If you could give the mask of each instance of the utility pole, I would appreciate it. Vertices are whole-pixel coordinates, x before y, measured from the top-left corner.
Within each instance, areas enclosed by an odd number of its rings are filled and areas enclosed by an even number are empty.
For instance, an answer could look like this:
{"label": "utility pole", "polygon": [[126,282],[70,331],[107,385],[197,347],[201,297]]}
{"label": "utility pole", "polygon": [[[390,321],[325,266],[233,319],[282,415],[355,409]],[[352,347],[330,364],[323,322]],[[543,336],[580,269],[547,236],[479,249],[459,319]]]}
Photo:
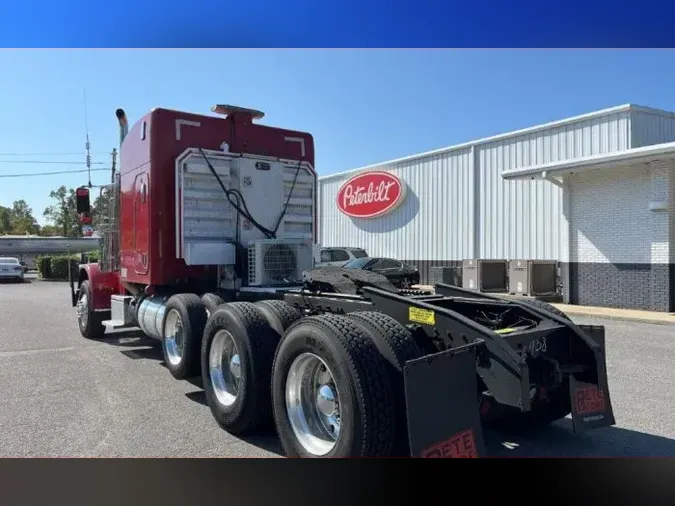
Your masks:
{"label": "utility pole", "polygon": [[92,189],[91,174],[91,163],[90,146],[88,126],[88,119],[86,97],[86,92],[83,88],[84,115],[85,117],[86,143],[85,142],[86,155],[86,162],[88,173],[88,187]]}
{"label": "utility pole", "polygon": [[117,151],[114,147],[111,154],[112,158],[111,181],[112,184],[116,183],[115,182],[116,165]]}

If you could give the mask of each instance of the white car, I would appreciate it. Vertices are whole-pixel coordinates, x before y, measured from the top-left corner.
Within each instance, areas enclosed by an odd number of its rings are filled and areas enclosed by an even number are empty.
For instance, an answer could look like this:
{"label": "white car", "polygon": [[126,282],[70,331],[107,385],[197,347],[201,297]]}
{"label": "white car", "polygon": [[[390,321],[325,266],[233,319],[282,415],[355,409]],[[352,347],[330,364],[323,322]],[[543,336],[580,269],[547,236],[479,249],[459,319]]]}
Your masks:
{"label": "white car", "polygon": [[315,264],[315,267],[340,267],[349,261],[359,258],[369,257],[365,249],[360,248],[346,247],[326,247],[320,249],[320,261]]}
{"label": "white car", "polygon": [[24,281],[24,267],[17,258],[9,257],[0,257],[0,280],[9,279],[19,281]]}

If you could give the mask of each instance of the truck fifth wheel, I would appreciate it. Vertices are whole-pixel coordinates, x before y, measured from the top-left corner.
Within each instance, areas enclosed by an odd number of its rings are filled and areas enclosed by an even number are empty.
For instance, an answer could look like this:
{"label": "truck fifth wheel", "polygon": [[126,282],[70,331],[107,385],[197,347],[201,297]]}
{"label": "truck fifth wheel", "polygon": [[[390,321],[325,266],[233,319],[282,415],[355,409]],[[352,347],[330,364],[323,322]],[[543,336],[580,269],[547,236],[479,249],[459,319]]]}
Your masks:
{"label": "truck fifth wheel", "polygon": [[[232,434],[243,434],[263,425],[275,425],[286,456],[317,457],[397,456],[472,457],[484,455],[483,425],[542,426],[571,414],[575,432],[615,424],[607,382],[604,327],[577,325],[551,305],[536,301],[499,298],[440,284],[433,291],[399,290],[378,274],[338,268],[313,268],[317,243],[316,190],[313,138],[310,134],[256,124],[262,112],[231,106],[215,106],[215,115],[202,115],[156,108],[128,128],[125,112],[119,109],[121,168],[103,190],[110,216],[100,228],[103,243],[99,263],[83,263],[70,277],[72,304],[77,308],[79,330],[88,340],[102,337],[107,329],[135,327],[161,342],[167,368],[177,380],[201,375],[209,407],[217,423]],[[77,191],[78,212],[89,214],[88,191]]]}

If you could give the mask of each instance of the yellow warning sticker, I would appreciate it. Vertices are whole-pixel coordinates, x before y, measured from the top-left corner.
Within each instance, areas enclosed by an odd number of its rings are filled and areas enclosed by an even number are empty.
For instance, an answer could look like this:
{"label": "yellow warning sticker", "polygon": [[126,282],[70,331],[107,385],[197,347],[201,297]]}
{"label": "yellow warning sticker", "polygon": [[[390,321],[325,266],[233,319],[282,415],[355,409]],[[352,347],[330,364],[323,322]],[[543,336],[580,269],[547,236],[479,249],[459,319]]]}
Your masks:
{"label": "yellow warning sticker", "polygon": [[429,310],[415,307],[409,307],[409,320],[412,322],[429,325],[435,325],[435,313],[433,310]]}
{"label": "yellow warning sticker", "polygon": [[516,331],[516,329],[506,327],[508,328],[504,328],[495,330],[495,333],[502,334],[511,333]]}

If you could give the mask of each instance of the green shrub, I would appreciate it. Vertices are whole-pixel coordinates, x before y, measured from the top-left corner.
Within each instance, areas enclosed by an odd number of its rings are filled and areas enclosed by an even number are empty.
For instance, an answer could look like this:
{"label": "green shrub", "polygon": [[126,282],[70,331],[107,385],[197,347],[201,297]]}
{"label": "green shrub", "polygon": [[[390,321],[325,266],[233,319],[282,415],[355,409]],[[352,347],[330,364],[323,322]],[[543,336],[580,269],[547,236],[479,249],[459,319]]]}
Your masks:
{"label": "green shrub", "polygon": [[51,256],[42,256],[37,258],[36,262],[38,271],[39,277],[43,279],[51,279]]}
{"label": "green shrub", "polygon": [[98,263],[99,261],[100,254],[98,250],[96,250],[89,252],[85,253],[85,258],[88,263]]}
{"label": "green shrub", "polygon": [[55,256],[51,258],[51,279],[68,280],[68,265],[70,261],[72,271],[77,272],[78,266],[80,262],[79,259],[79,255],[76,256],[72,255]]}
{"label": "green shrub", "polygon": [[[71,268],[76,274],[82,259],[82,255],[78,254],[70,255],[46,256],[38,257],[37,262],[37,267],[40,279],[49,279],[68,280],[68,262],[71,261]],[[95,263],[99,261],[99,251],[93,251],[84,254],[84,262]]]}

